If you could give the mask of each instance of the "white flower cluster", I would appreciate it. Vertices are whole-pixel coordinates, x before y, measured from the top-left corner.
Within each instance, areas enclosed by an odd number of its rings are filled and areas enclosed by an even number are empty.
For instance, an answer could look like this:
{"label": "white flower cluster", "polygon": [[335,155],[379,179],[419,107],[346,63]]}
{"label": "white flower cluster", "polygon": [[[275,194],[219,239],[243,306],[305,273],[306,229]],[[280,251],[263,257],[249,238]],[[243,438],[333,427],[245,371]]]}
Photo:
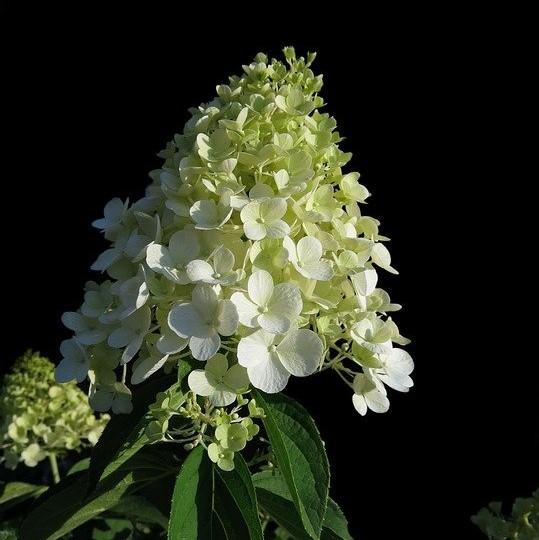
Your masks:
{"label": "white flower cluster", "polygon": [[385,385],[404,392],[411,386],[412,359],[406,352],[392,345],[407,343],[386,313],[400,309],[377,284],[377,267],[396,274],[377,220],[362,214],[360,206],[370,194],[358,181],[359,173],[341,171],[352,155],[340,151],[335,119],[320,111],[322,79],[309,69],[315,54],[297,59],[292,48],[285,48],[286,64],[259,54],[240,77],[231,77],[228,85],[217,86],[217,98],[194,109],[182,135],[177,135],[159,155],[165,160],[161,169],[150,172],[152,180],[145,197],[131,205],[116,198],[106,205],[103,218],[93,222],[111,244],[91,268],[110,276],[103,284],[88,283],[81,310],[64,314],[64,323],[75,336],[62,344],[63,359],[57,369],[58,381],[91,379],[90,403],[98,410],[130,411],[129,371],[131,384],[140,383],[162,368],[172,368],[183,354],[207,363],[206,373],[188,378],[192,390],[201,396],[215,395],[216,405],[228,405],[244,382],[269,393],[282,391],[291,375],[301,377],[329,367],[335,370],[354,391],[353,402],[359,412],[388,410]]}

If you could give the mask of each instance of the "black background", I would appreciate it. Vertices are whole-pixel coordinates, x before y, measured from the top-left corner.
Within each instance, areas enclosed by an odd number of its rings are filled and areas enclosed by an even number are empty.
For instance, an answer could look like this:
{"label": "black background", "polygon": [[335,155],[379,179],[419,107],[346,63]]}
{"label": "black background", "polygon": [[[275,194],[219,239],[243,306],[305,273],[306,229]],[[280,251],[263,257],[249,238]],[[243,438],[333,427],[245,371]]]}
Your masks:
{"label": "black background", "polygon": [[489,501],[530,494],[539,485],[537,403],[538,388],[535,325],[536,238],[533,149],[531,37],[527,13],[390,10],[374,14],[333,5],[324,7],[271,4],[255,10],[253,6],[200,4],[196,6],[113,9],[82,3],[70,8],[14,4],[1,8],[1,123],[5,136],[1,149],[1,197],[3,333],[1,357],[3,369],[29,346],[59,360],[59,341],[69,336],[59,323],[61,313],[79,306],[84,282],[93,276],[88,267],[106,245],[90,224],[112,196],[138,198],[148,181],[147,172],[161,163],[156,154],[188,118],[187,109],[213,97],[215,85],[238,71],[261,50],[277,56],[282,46],[292,44],[300,54],[312,49],[319,52],[314,69],[324,74],[326,109],[336,117],[346,150],[354,152],[352,166],[372,193],[367,212],[381,220],[400,276],[385,276],[382,282],[404,309],[395,317],[403,333],[414,340],[410,349],[416,361],[415,386],[409,395],[391,394],[391,411],[362,418],[353,411],[348,390],[329,374],[292,382],[286,391],[303,402],[319,424],[332,464],[332,494],[346,512],[355,538],[367,540],[402,538],[482,538],[468,518]]}

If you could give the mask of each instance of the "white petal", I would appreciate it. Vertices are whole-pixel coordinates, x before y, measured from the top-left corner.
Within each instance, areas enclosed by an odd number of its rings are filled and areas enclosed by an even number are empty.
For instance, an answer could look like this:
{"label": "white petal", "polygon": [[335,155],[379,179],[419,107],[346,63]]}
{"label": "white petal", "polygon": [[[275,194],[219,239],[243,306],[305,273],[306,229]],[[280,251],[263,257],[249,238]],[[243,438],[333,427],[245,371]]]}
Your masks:
{"label": "white petal", "polygon": [[213,261],[215,269],[215,272],[225,275],[231,272],[234,266],[235,262],[235,258],[233,253],[228,249],[222,246],[213,254]]}
{"label": "white petal", "polygon": [[218,299],[217,295],[212,286],[205,284],[199,284],[193,289],[192,296],[192,303],[203,318],[208,320],[212,319],[217,309]]}
{"label": "white petal", "polygon": [[210,401],[214,406],[221,407],[227,406],[233,403],[236,398],[236,393],[231,391],[224,385],[219,385],[214,392],[210,397]]}
{"label": "white petal", "polygon": [[218,218],[217,206],[214,200],[199,200],[194,203],[190,209],[190,213],[191,217],[196,224],[197,224],[197,228],[207,229],[205,228],[212,228],[217,224]]}
{"label": "white petal", "polygon": [[362,395],[354,394],[352,397],[353,404],[357,412],[363,416],[365,416],[368,410],[367,405],[365,399]]}
{"label": "white petal", "polygon": [[267,199],[263,201],[260,205],[260,217],[269,223],[279,220],[283,217],[286,212],[287,208],[287,204],[286,199],[278,197],[275,198]]}
{"label": "white petal", "polygon": [[262,330],[258,330],[248,336],[242,338],[238,344],[237,355],[239,364],[245,367],[253,366],[263,362],[268,362],[270,357],[269,348],[273,343],[275,336]]}
{"label": "white petal", "polygon": [[73,360],[73,359],[69,357],[61,360],[61,362],[55,367],[55,380],[60,383],[65,383],[74,380],[80,383],[86,378],[88,369],[88,364],[84,364]]}
{"label": "white petal", "polygon": [[87,354],[85,350],[76,339],[69,339],[62,342],[60,346],[60,351],[63,357],[69,358],[78,363],[84,364],[88,364],[88,358]]}
{"label": "white petal", "polygon": [[115,330],[109,335],[108,340],[108,345],[113,348],[124,348],[132,340],[134,336],[134,331],[130,328],[124,327],[120,327]]}
{"label": "white petal", "polygon": [[249,296],[253,302],[259,306],[266,306],[271,298],[274,288],[273,279],[270,273],[264,270],[260,270],[253,273],[248,280],[248,288]]}
{"label": "white petal", "polygon": [[183,337],[178,336],[176,333],[168,329],[162,330],[162,334],[156,343],[156,348],[163,354],[175,354],[181,351],[186,347],[188,343],[188,339]]}
{"label": "white petal", "polygon": [[365,394],[365,399],[369,408],[374,412],[378,413],[382,413],[386,412],[389,408],[390,403],[388,397],[379,392],[374,390]]}
{"label": "white petal", "polygon": [[183,266],[188,262],[197,258],[200,252],[200,246],[197,234],[194,230],[187,229],[185,230],[178,231],[171,236],[169,243],[169,248],[171,256],[177,265]]}
{"label": "white petal", "polygon": [[123,214],[125,209],[125,205],[123,201],[119,198],[115,197],[106,204],[104,208],[104,216],[107,221],[111,222],[115,222],[119,221]]}
{"label": "white petal", "polygon": [[267,230],[265,225],[261,223],[254,221],[247,221],[243,226],[246,237],[252,240],[262,240],[266,235]]}
{"label": "white petal", "polygon": [[371,257],[373,262],[382,268],[390,272],[390,273],[399,274],[391,265],[391,257],[389,252],[387,248],[381,243],[375,243],[371,249]]}
{"label": "white petal", "polygon": [[294,264],[296,264],[298,260],[296,247],[293,241],[290,237],[286,236],[283,240],[283,246],[287,252],[288,254],[288,259]]}
{"label": "white petal", "polygon": [[239,319],[236,307],[231,300],[221,300],[218,304],[217,324],[216,329],[222,336],[229,336],[234,334],[237,330]]}
{"label": "white petal", "polygon": [[248,204],[242,208],[240,215],[241,219],[244,224],[248,222],[255,222],[260,216],[260,202],[255,201]]}
{"label": "white petal", "polygon": [[141,347],[143,342],[143,336],[139,335],[135,337],[132,340],[123,351],[120,361],[120,364],[125,364],[132,360],[136,354],[137,354]]}
{"label": "white petal", "polygon": [[257,321],[261,328],[268,332],[276,334],[281,334],[285,333],[290,329],[291,323],[290,319],[286,316],[277,314],[277,312],[270,312],[259,315]]}
{"label": "white petal", "polygon": [[87,330],[87,325],[86,321],[82,315],[76,312],[66,312],[62,314],[61,319],[62,323],[69,329],[75,332],[81,332]]}
{"label": "white petal", "polygon": [[195,336],[203,338],[211,334],[213,330],[211,326],[202,320],[201,316],[198,310],[194,308],[193,303],[187,303],[173,307],[168,316],[168,325],[175,333],[184,338]]}
{"label": "white petal", "polygon": [[292,374],[296,376],[307,376],[315,372],[320,364],[323,352],[323,343],[317,334],[305,328],[289,332],[277,348],[277,353],[281,361],[287,370]]}
{"label": "white petal", "polygon": [[303,304],[300,290],[295,284],[283,283],[275,286],[268,307],[269,311],[272,313],[283,315],[293,320],[300,314],[303,307]]}
{"label": "white petal", "polygon": [[321,281],[327,281],[331,279],[333,275],[333,271],[330,264],[325,261],[321,261],[316,263],[306,264],[297,268],[302,275],[311,279],[315,279]]}
{"label": "white petal", "polygon": [[257,306],[249,300],[247,298],[244,293],[238,292],[232,293],[231,300],[236,307],[241,324],[248,327],[253,328],[258,326],[257,319],[259,314]]}
{"label": "white petal", "polygon": [[379,379],[385,384],[391,388],[397,391],[402,392],[408,392],[410,388],[414,385],[413,380],[408,375],[398,374],[383,374],[378,374]]}
{"label": "white petal", "polygon": [[151,356],[139,361],[134,365],[134,369],[131,378],[131,384],[138,384],[144,381],[163,366],[168,358],[168,354],[160,358]]}
{"label": "white petal", "polygon": [[198,395],[206,397],[211,396],[214,392],[215,388],[210,382],[204,370],[192,370],[188,377],[188,384],[190,389]]}
{"label": "white petal", "polygon": [[322,255],[323,251],[322,245],[319,240],[313,237],[307,236],[300,239],[297,244],[297,250],[298,258],[304,265],[308,264],[315,263],[319,261]]}
{"label": "white petal", "polygon": [[388,360],[388,368],[389,366],[392,372],[394,370],[407,375],[413,371],[414,367],[414,363],[412,358],[410,354],[406,351],[402,349],[398,348],[394,348]]}
{"label": "white petal", "polygon": [[152,242],[148,246],[146,252],[146,261],[149,267],[155,272],[169,274],[171,269],[174,267],[174,263],[167,248],[161,245]]}
{"label": "white petal", "polygon": [[247,368],[249,380],[256,388],[268,393],[276,393],[282,391],[285,387],[288,381],[290,375],[281,363],[276,354],[271,354],[267,360]]}
{"label": "white petal", "polygon": [[205,261],[201,260],[193,260],[187,264],[186,269],[187,275],[191,281],[196,282],[202,281],[208,283],[214,283],[215,281],[213,276],[214,270],[210,264]]}
{"label": "white petal", "polygon": [[284,169],[282,169],[274,173],[274,179],[278,189],[280,190],[287,186],[288,185],[290,180],[288,172]]}
{"label": "white petal", "polygon": [[103,342],[107,337],[107,331],[103,328],[97,328],[78,333],[77,334],[77,339],[81,344],[86,345],[94,345]]}
{"label": "white petal", "polygon": [[281,220],[277,220],[273,222],[266,225],[266,237],[272,239],[276,239],[284,237],[290,233],[290,227],[285,221]]}
{"label": "white petal", "polygon": [[260,182],[254,185],[249,192],[250,199],[255,200],[253,199],[270,198],[274,196],[273,189],[268,184],[264,184]]}
{"label": "white petal", "polygon": [[378,279],[377,271],[372,268],[368,268],[350,276],[353,284],[356,290],[359,294],[363,296],[368,296],[374,292]]}
{"label": "white petal", "polygon": [[99,255],[95,262],[91,266],[92,270],[104,272],[106,270],[115,262],[121,257],[121,253],[117,248],[108,249]]}
{"label": "white petal", "polygon": [[195,337],[190,338],[189,344],[193,357],[198,360],[207,361],[218,352],[221,344],[220,336],[214,330],[213,334],[203,338]]}

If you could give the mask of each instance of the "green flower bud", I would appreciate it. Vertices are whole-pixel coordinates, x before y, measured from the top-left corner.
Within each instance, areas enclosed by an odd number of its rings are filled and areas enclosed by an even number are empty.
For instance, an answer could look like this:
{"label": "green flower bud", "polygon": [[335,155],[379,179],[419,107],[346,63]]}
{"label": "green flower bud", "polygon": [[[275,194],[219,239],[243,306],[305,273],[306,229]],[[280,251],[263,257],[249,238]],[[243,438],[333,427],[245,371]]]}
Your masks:
{"label": "green flower bud", "polygon": [[251,417],[258,418],[264,418],[265,414],[263,408],[259,407],[257,407],[256,402],[253,398],[249,403],[248,406],[249,413]]}

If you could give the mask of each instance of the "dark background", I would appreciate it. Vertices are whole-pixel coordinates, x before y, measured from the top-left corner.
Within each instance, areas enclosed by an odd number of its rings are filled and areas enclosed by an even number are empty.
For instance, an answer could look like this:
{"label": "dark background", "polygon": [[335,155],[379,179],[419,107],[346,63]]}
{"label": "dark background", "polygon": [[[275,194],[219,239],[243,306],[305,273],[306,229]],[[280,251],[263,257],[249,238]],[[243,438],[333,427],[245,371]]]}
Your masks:
{"label": "dark background", "polygon": [[88,267],[105,245],[91,224],[111,196],[138,198],[148,181],[147,172],[161,163],[156,154],[188,118],[187,109],[213,97],[215,85],[224,82],[261,50],[279,56],[281,47],[292,43],[299,54],[318,50],[315,71],[324,73],[326,109],[336,117],[346,150],[354,152],[352,165],[372,193],[367,212],[382,221],[382,232],[391,237],[391,251],[400,275],[384,277],[383,284],[404,308],[396,317],[403,333],[414,340],[410,349],[416,361],[415,386],[407,396],[392,392],[390,413],[362,418],[353,411],[348,390],[329,374],[292,382],[286,391],[303,402],[319,424],[332,463],[332,493],[347,514],[353,535],[360,540],[389,540],[394,538],[481,539],[468,517],[491,500],[527,495],[539,486],[538,455],[539,446],[535,292],[537,239],[532,142],[536,129],[531,117],[533,64],[529,54],[532,42],[527,13],[403,10],[373,14],[332,4],[325,7],[303,6],[296,11],[286,3],[270,4],[260,9],[225,4],[172,8],[163,3],[159,9],[97,7],[86,2],[71,8],[31,6],[13,2],[0,8],[2,71],[0,82],[1,123],[5,138],[1,146],[2,315],[2,370],[29,346],[59,360],[58,343],[69,335],[60,324],[60,313],[79,307],[84,282],[93,276]]}

